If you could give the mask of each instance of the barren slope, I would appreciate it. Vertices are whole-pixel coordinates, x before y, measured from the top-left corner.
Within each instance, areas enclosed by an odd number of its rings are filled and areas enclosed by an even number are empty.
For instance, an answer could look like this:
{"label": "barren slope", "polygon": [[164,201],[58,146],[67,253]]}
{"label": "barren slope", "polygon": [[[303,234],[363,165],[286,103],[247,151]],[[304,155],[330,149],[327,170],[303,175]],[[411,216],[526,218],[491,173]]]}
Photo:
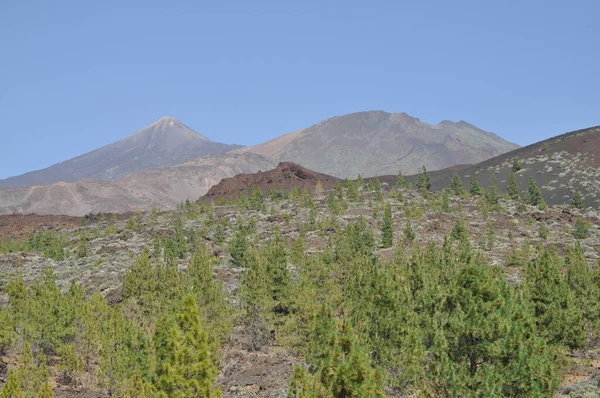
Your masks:
{"label": "barren slope", "polygon": [[89,179],[74,183],[60,183],[21,188],[12,188],[0,189],[0,214],[23,213],[52,214],[62,214],[76,216],[100,212],[121,212],[139,210],[148,210],[153,207],[170,208],[186,199],[195,200],[208,191],[211,186],[218,183],[221,179],[238,174],[270,169],[274,166],[269,160],[259,155],[249,153],[247,154],[220,154],[193,160],[179,165],[157,169],[153,169],[125,176],[116,181],[106,181]]}
{"label": "barren slope", "polygon": [[331,118],[309,127],[252,147],[236,150],[243,152],[253,152],[265,155],[276,161],[291,161],[313,170],[342,178],[355,178],[359,173],[364,177],[388,174],[396,174],[400,169],[405,174],[414,174],[424,164],[431,170],[440,169],[459,164],[474,164],[517,148],[518,145],[508,142],[492,133],[486,132],[464,121],[458,122],[443,121],[436,125],[430,125],[404,113],[392,114],[381,111],[368,111]]}
{"label": "barren slope", "polygon": [[[533,177],[537,184],[541,188],[545,199],[548,204],[570,203],[575,191],[580,190],[583,197],[584,206],[597,207],[600,199],[600,126],[589,128],[568,133],[515,150],[461,170],[459,173],[463,180],[463,187],[468,188],[470,176],[475,176],[483,187],[487,187],[492,174],[495,174],[501,191],[505,191],[506,186],[514,158],[520,159],[523,169],[516,173],[519,186],[522,191],[527,189],[529,177]],[[441,189],[449,184],[453,170],[448,170],[432,176],[432,189]]]}

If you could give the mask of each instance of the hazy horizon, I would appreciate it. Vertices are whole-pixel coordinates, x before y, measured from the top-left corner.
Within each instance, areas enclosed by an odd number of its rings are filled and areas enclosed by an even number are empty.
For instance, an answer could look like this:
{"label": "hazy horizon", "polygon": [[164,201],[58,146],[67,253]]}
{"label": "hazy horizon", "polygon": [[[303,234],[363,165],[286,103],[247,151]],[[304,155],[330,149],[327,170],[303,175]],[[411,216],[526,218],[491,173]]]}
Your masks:
{"label": "hazy horizon", "polygon": [[563,4],[507,2],[493,5],[468,2],[457,5],[436,1],[425,4],[400,4],[384,1],[286,4],[270,1],[211,4],[185,1],[169,6],[158,1],[106,2],[86,5],[71,0],[56,4],[37,3],[35,8],[22,3],[0,5],[0,45],[6,57],[0,68],[4,81],[0,101],[3,124],[0,179],[47,167],[122,139],[164,116],[173,116],[194,130],[218,142],[253,145],[308,126],[328,118],[361,111],[376,110],[408,114],[432,125],[444,120],[465,121],[522,146],[563,133],[600,124],[597,115],[599,82],[595,70],[600,29],[593,19],[600,7],[592,1],[578,2],[579,7]]}

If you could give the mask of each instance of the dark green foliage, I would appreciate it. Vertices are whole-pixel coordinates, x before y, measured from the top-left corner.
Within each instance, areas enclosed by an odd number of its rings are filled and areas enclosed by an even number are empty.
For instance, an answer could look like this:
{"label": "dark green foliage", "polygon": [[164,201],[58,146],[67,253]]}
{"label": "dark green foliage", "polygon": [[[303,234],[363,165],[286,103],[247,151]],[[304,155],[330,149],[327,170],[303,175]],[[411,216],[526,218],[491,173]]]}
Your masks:
{"label": "dark green foliage", "polygon": [[5,308],[0,308],[0,355],[5,355],[7,350],[13,346],[17,342],[18,336],[15,330],[15,322],[14,317],[11,311],[8,307],[3,307]]}
{"label": "dark green foliage", "polygon": [[395,183],[395,187],[398,188],[406,188],[407,185],[406,180],[402,174],[401,170],[400,172],[399,170],[398,175]]}
{"label": "dark green foliage", "polygon": [[478,265],[471,265],[458,269],[454,278],[454,286],[442,308],[447,315],[433,333],[432,348],[432,365],[429,377],[436,381],[429,386],[437,396],[534,397],[551,395],[557,386],[557,369],[553,362],[554,354],[535,334],[535,325],[526,307],[518,303],[517,297],[508,287],[505,282],[486,267]]}
{"label": "dark green foliage", "polygon": [[499,195],[500,197],[499,192],[497,184],[496,175],[494,174],[491,179],[487,190],[486,191],[486,195],[485,195],[487,203],[493,208],[497,206],[498,205]]}
{"label": "dark green foliage", "polygon": [[86,233],[81,233],[77,248],[77,257],[82,258],[87,256],[87,243],[88,239]]}
{"label": "dark green foliage", "polygon": [[265,260],[257,250],[253,250],[249,253],[247,267],[240,288],[239,295],[242,300],[243,320],[249,336],[249,340],[247,343],[247,348],[253,351],[258,351],[268,344],[271,338],[270,331],[274,305],[272,295],[269,275],[267,271],[267,265]]}
{"label": "dark green foliage", "polygon": [[65,236],[53,231],[40,230],[31,234],[26,245],[20,249],[24,251],[29,251],[31,250],[40,252],[46,257],[59,261],[63,261],[65,254],[65,249],[67,245],[66,238]]}
{"label": "dark green foliage", "polygon": [[446,213],[450,213],[451,212],[449,199],[448,190],[446,189],[444,189],[442,193],[442,211]]}
{"label": "dark green foliage", "polygon": [[238,206],[246,210],[263,211],[265,210],[265,206],[264,195],[262,191],[258,187],[254,186],[250,186],[247,195],[238,195],[237,202]]}
{"label": "dark green foliage", "polygon": [[584,320],[584,326],[585,330],[591,333],[596,337],[599,335],[600,317],[600,302],[598,299],[600,296],[600,285],[597,283],[598,267],[591,268],[584,257],[583,249],[577,241],[574,246],[568,251],[566,259],[567,280],[570,288],[574,293],[577,306],[582,312]]}
{"label": "dark green foliage", "polygon": [[451,231],[450,235],[452,239],[459,241],[467,241],[468,239],[468,231],[463,221],[463,220],[458,219],[455,223]]}
{"label": "dark green foliage", "polygon": [[412,241],[416,238],[416,234],[412,227],[412,226],[409,220],[407,220],[403,231],[404,235],[404,238],[408,241]]}
{"label": "dark green foliage", "polygon": [[551,343],[558,344],[563,344],[571,348],[584,346],[586,340],[583,328],[581,309],[577,306],[575,298],[564,275],[560,271],[558,258],[547,250],[541,248],[540,253],[537,260],[526,265],[524,271],[526,282],[524,288],[525,295],[532,306],[540,335]]}
{"label": "dark green foliage", "polygon": [[450,185],[450,188],[454,194],[455,195],[460,196],[463,192],[463,187],[462,182],[458,174],[459,173],[454,172],[452,178]]}
{"label": "dark green foliage", "polygon": [[583,208],[583,204],[582,200],[581,193],[579,190],[576,190],[571,203],[572,206],[579,209]]}
{"label": "dark green foliage", "polygon": [[290,281],[291,279],[287,266],[287,252],[283,242],[283,238],[280,232],[276,231],[274,236],[269,243],[266,248],[264,255],[267,265],[266,270],[269,280],[271,298],[276,306],[283,307],[286,305],[288,298]]}
{"label": "dark green foliage", "polygon": [[360,194],[357,183],[348,179],[345,179],[344,184],[344,188],[346,189],[346,193],[348,201],[352,203],[358,202],[360,199]]}
{"label": "dark green foliage", "polygon": [[522,169],[522,163],[519,159],[515,157],[513,160],[512,168],[511,170],[514,174]]}
{"label": "dark green foliage", "polygon": [[297,368],[294,373],[288,393],[288,398],[305,398],[323,396],[339,398],[360,397],[385,397],[383,390],[383,379],[379,371],[372,366],[368,353],[359,343],[347,322],[343,322],[339,328],[335,327],[335,322],[331,317],[331,313],[325,310],[317,317],[317,332],[313,338],[313,359],[310,375],[302,368]]}
{"label": "dark green foliage", "polygon": [[587,222],[581,217],[577,217],[573,230],[572,235],[577,239],[586,239],[588,236],[589,226]]}
{"label": "dark green foliage", "polygon": [[471,195],[477,196],[481,194],[481,189],[478,181],[476,177],[475,176],[471,176],[470,179],[469,191]]}
{"label": "dark green foliage", "polygon": [[547,223],[540,223],[538,230],[538,235],[541,239],[546,240],[548,239],[549,234],[549,230],[546,224]]}
{"label": "dark green foliage", "polygon": [[249,231],[244,225],[241,219],[237,219],[237,227],[234,236],[229,245],[228,250],[234,262],[239,265],[245,265],[250,244],[249,243]]}
{"label": "dark green foliage", "polygon": [[529,204],[535,206],[541,206],[544,200],[541,191],[532,176],[529,179],[528,191],[527,189],[526,194],[525,201]]}
{"label": "dark green foliage", "polygon": [[381,223],[381,246],[384,248],[388,248],[393,245],[394,231],[393,221],[391,207],[389,203],[386,203],[384,210],[384,214],[383,219]]}
{"label": "dark green foliage", "polygon": [[515,173],[516,172],[512,171],[511,172],[508,179],[507,187],[507,191],[510,198],[514,200],[519,200],[520,196],[520,192]]}
{"label": "dark green foliage", "polygon": [[417,184],[416,183],[417,188],[421,189],[428,190],[431,188],[431,182],[429,174],[424,164],[418,175]]}

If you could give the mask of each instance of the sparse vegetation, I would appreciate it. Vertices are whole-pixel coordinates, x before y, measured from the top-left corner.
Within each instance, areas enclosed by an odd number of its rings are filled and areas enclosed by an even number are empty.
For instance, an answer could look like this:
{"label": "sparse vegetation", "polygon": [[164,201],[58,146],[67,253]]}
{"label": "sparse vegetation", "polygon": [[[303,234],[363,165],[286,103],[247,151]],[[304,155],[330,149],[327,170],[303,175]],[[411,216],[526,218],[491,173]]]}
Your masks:
{"label": "sparse vegetation", "polygon": [[[440,193],[386,186],[373,179],[363,193],[353,181],[346,181],[321,194],[300,190],[287,194],[272,191],[260,199],[256,190],[220,208],[185,201],[176,212],[137,214],[129,219],[92,222],[71,231],[37,233],[25,241],[3,239],[3,259],[23,255],[26,263],[2,286],[9,304],[0,308],[0,353],[12,358],[2,395],[51,396],[53,385],[117,397],[200,396],[237,395],[233,380],[245,380],[235,374],[253,366],[271,366],[260,371],[277,373],[276,394],[292,397],[332,396],[495,396],[518,397],[553,396],[569,366],[568,356],[593,344],[600,335],[600,271],[588,254],[598,245],[597,226],[579,217],[574,224],[553,208],[541,215],[526,205],[519,215],[502,212],[494,179],[483,196],[457,195],[452,186]],[[64,263],[79,264],[90,275],[116,276],[110,287],[119,287],[119,301],[109,302],[94,285],[64,282]],[[30,261],[48,261],[57,272],[30,273]],[[234,354],[240,370],[229,368],[227,381],[216,377]],[[110,236],[92,233],[109,225],[116,230]],[[507,198],[502,207],[513,209],[518,205]],[[39,256],[45,252],[54,255],[62,260]],[[268,363],[254,362],[257,358],[270,358]],[[52,358],[52,366],[45,366],[47,356]],[[132,218],[138,226],[127,229]],[[126,267],[115,273],[115,264]]]}

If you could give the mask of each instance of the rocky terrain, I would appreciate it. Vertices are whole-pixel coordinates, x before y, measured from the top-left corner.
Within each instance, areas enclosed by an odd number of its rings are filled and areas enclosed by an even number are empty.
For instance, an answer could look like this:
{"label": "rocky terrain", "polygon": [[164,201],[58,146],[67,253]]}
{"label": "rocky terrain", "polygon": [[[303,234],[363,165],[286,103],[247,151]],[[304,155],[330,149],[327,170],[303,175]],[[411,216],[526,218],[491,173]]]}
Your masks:
{"label": "rocky terrain", "polygon": [[217,201],[220,199],[236,199],[238,195],[247,195],[251,187],[258,188],[263,194],[267,194],[271,191],[276,190],[290,191],[294,189],[309,189],[313,192],[320,183],[320,189],[331,189],[339,179],[334,177],[312,171],[292,162],[282,162],[274,169],[251,174],[242,174],[221,180],[218,184],[213,186],[202,198],[202,200],[209,201]]}
{"label": "rocky terrain", "polygon": [[121,140],[77,157],[54,165],[42,170],[34,171],[18,176],[0,180],[0,187],[21,187],[55,183],[60,182],[77,182],[83,179],[116,180],[125,175],[140,172],[145,170],[179,164],[188,160],[219,153],[223,153],[241,147],[237,145],[231,145],[215,142],[196,132],[173,117],[163,117],[147,127]]}
{"label": "rocky terrain", "polygon": [[[527,189],[528,181],[531,176],[541,188],[546,202],[550,204],[570,203],[575,191],[580,190],[584,205],[597,208],[600,202],[600,127],[597,126],[560,135],[501,155],[469,167],[460,167],[458,171],[462,179],[465,190],[469,185],[469,178],[474,175],[483,186],[487,186],[492,175],[496,176],[500,189],[504,190],[515,159],[519,161],[521,168],[516,173],[519,188],[523,191]],[[449,169],[432,174],[432,189],[441,189],[448,186],[455,170]]]}
{"label": "rocky terrain", "polygon": [[[48,266],[54,271],[59,286],[66,290],[71,282],[81,282],[88,294],[98,290],[113,303],[121,302],[121,281],[142,251],[153,246],[157,237],[175,237],[180,233],[191,244],[191,235],[208,248],[215,261],[214,273],[239,311],[239,287],[246,270],[231,259],[230,246],[236,234],[236,219],[254,220],[258,245],[265,245],[278,230],[289,246],[301,235],[305,236],[307,254],[324,251],[335,232],[363,216],[378,242],[381,238],[380,221],[382,211],[377,186],[371,185],[358,188],[360,197],[355,201],[343,200],[339,208],[332,204],[330,192],[312,197],[316,211],[312,212],[301,197],[267,197],[257,210],[234,204],[223,206],[194,204],[169,212],[149,212],[118,216],[106,214],[87,218],[84,226],[64,225],[59,232],[66,235],[65,246],[66,258],[59,261],[47,258],[35,251],[0,254],[0,285],[4,285],[16,275],[21,274],[27,283],[32,283]],[[544,211],[501,198],[498,209],[489,209],[480,198],[467,195],[449,197],[449,209],[444,211],[441,196],[407,189],[392,189],[385,183],[382,189],[385,202],[391,205],[395,235],[400,241],[407,223],[411,223],[417,243],[423,248],[430,242],[442,243],[460,220],[464,221],[470,244],[492,265],[500,266],[508,280],[517,284],[522,280],[523,264],[511,260],[527,244],[532,250],[525,256],[535,256],[535,245],[550,247],[561,252],[578,241],[589,264],[596,264],[600,257],[600,216],[598,211],[575,209],[565,205],[552,207]],[[274,340],[261,350],[248,349],[249,331],[236,320],[231,338],[221,349],[217,382],[226,397],[244,396],[267,397],[284,397],[294,364],[303,359]],[[588,389],[597,395],[600,391],[595,387],[600,371],[600,347],[593,344],[581,350],[573,351],[559,393],[569,394]],[[55,396],[108,396],[89,379],[84,377],[78,386],[64,385],[58,378],[58,371],[51,368],[56,381]],[[572,233],[580,216],[588,224],[585,239],[576,239]],[[294,182],[298,177],[298,166],[281,164],[276,177],[291,172]],[[393,259],[395,248],[377,249],[377,255],[383,259]],[[186,268],[189,261],[189,252],[177,260],[180,268]],[[87,238],[85,255],[77,255],[84,234]],[[263,181],[268,181],[271,174],[261,172]],[[227,194],[238,188],[223,190]],[[547,228],[545,235],[540,232],[542,227]],[[182,219],[184,223],[178,228],[177,222]],[[10,362],[12,353],[3,360]],[[389,392],[388,396],[401,396]]]}
{"label": "rocky terrain", "polygon": [[60,230],[78,227],[81,223],[78,217],[65,216],[45,215],[29,214],[25,215],[21,214],[13,214],[9,215],[0,215],[0,239],[6,238],[21,239],[27,239],[31,233],[37,230],[42,229]]}
{"label": "rocky terrain", "polygon": [[110,212],[144,211],[157,207],[162,209],[173,208],[183,200],[196,200],[224,178],[238,174],[270,169],[275,165],[271,161],[259,155],[249,154],[220,154],[197,159],[173,166],[157,169],[152,169],[137,173],[127,175],[115,181],[93,180],[89,179],[73,183],[59,183],[29,187],[0,189],[0,214],[10,214],[14,213],[61,214],[75,216],[81,216],[89,213]]}
{"label": "rocky terrain", "polygon": [[262,144],[236,150],[240,152],[254,152],[271,158],[274,162],[287,161],[298,163],[312,170],[341,178],[355,178],[360,174],[365,177],[389,174],[395,174],[400,170],[405,174],[415,174],[424,165],[430,170],[440,169],[459,164],[474,164],[515,149],[519,146],[509,142],[492,133],[486,132],[464,121],[457,122],[443,121],[435,125],[430,125],[404,113],[389,113],[381,111],[368,111],[330,118],[307,128],[282,136]]}

